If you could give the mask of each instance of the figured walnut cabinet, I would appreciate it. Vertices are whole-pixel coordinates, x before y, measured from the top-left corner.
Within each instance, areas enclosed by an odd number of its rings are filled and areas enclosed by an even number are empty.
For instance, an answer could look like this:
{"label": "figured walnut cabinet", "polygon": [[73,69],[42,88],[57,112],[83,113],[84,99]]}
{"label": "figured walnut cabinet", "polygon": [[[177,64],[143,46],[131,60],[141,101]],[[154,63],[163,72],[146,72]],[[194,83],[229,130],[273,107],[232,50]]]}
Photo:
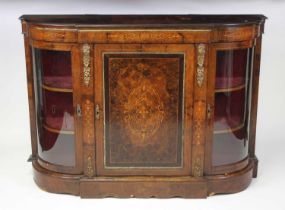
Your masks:
{"label": "figured walnut cabinet", "polygon": [[185,197],[189,198],[206,197],[213,194],[238,192],[246,188],[257,174],[257,159],[255,155],[255,137],[261,45],[261,38],[264,28],[265,17],[261,15],[25,15],[21,17],[25,45],[32,144],[32,159],[35,183],[48,192],[74,194],[83,197]]}

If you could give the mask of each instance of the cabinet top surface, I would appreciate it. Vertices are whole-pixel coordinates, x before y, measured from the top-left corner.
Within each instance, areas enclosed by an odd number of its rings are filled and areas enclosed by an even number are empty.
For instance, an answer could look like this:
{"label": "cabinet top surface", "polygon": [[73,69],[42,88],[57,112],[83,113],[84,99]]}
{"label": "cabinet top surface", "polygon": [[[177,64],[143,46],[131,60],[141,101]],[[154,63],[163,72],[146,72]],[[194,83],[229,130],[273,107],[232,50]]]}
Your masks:
{"label": "cabinet top surface", "polygon": [[264,15],[255,15],[251,14],[245,15],[89,15],[84,15],[22,15],[20,19],[27,22],[37,24],[57,25],[60,26],[68,25],[73,26],[81,26],[108,27],[132,27],[136,26],[145,27],[175,27],[200,26],[226,26],[243,25],[256,24],[263,23],[266,18]]}

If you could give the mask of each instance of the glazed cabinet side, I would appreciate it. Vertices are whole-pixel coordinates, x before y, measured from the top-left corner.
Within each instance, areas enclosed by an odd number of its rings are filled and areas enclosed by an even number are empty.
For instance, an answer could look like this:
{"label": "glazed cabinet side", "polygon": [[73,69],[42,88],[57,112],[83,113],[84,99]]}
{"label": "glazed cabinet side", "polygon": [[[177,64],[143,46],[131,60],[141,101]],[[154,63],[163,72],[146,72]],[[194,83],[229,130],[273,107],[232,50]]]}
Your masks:
{"label": "glazed cabinet side", "polygon": [[209,57],[210,61],[209,66],[207,97],[207,131],[206,144],[205,148],[206,152],[205,170],[206,174],[226,174],[241,170],[249,164],[250,134],[251,130],[249,130],[250,122],[250,111],[255,105],[251,103],[251,87],[256,85],[252,83],[252,63],[254,60],[255,39],[240,42],[218,43],[210,44]]}
{"label": "glazed cabinet side", "polygon": [[37,136],[36,140],[37,144],[37,160],[41,166],[49,170],[62,173],[73,174],[81,174],[83,162],[82,154],[82,110],[81,106],[80,75],[80,49],[77,44],[57,43],[29,40],[29,45],[32,50],[33,66],[33,74],[35,78],[33,82],[34,86],[33,92],[34,96],[34,108],[36,115],[35,117],[37,129],[35,132]]}

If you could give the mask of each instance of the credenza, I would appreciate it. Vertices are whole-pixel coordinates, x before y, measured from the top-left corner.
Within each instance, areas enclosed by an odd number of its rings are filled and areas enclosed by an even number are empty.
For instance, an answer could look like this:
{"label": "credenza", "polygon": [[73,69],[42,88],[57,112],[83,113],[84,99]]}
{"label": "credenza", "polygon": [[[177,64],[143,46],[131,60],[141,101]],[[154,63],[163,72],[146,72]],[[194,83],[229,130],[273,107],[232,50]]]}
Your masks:
{"label": "credenza", "polygon": [[262,15],[24,15],[20,18],[24,37],[30,118],[32,154],[30,158],[32,162],[35,182],[42,189],[50,192],[78,195],[84,198],[99,197],[152,197],[167,198],[172,197],[201,198],[216,194],[233,193],[244,190],[257,174],[257,159],[255,155],[255,141],[261,46],[261,42],[266,17]]}

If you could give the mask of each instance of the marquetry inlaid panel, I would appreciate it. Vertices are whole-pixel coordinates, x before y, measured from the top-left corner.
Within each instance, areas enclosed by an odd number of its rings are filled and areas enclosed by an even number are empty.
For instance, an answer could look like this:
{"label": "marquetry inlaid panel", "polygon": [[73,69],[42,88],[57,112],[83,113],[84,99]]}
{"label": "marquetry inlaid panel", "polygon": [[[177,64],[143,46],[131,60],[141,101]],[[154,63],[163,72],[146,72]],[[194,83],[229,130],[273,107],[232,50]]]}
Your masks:
{"label": "marquetry inlaid panel", "polygon": [[104,94],[105,100],[105,133],[104,137],[105,151],[105,167],[179,167],[182,163],[182,124],[183,102],[183,90],[184,54],[174,54],[120,53],[109,53],[104,55],[104,84],[105,90]]}

